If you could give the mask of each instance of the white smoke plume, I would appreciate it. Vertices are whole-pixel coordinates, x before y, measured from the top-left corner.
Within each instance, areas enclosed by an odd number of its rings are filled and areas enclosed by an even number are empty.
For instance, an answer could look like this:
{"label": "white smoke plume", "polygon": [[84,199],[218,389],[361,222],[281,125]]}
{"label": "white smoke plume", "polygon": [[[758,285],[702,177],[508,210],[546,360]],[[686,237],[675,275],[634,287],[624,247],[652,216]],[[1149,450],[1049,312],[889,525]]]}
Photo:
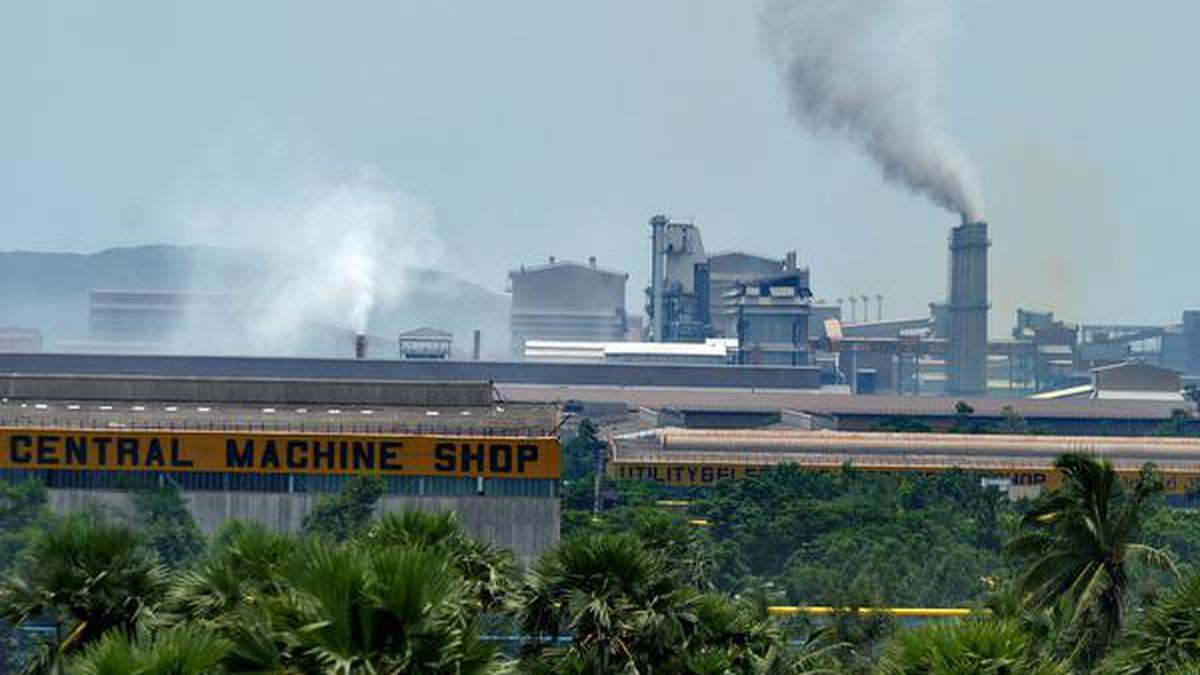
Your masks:
{"label": "white smoke plume", "polygon": [[[443,248],[437,232],[431,207],[403,192],[387,188],[367,173],[345,181],[290,188],[257,202],[241,199],[234,203],[207,203],[189,210],[189,226],[196,238],[232,248],[256,251],[261,255],[261,276],[254,280],[252,294],[253,312],[243,326],[219,327],[240,334],[240,340],[217,347],[211,344],[189,345],[194,350],[284,355],[326,350],[336,342],[349,354],[352,333],[370,333],[372,313],[401,302],[414,284],[413,274],[442,263]],[[192,332],[203,340],[207,331],[192,327]]]}
{"label": "white smoke plume", "polygon": [[933,108],[937,48],[944,29],[949,0],[769,0],[762,16],[763,32],[787,88],[791,111],[797,120],[816,133],[830,133],[848,138],[878,165],[885,179],[927,197],[940,207],[961,215],[965,222],[979,220],[983,215],[983,203],[970,166],[964,155],[939,128]]}

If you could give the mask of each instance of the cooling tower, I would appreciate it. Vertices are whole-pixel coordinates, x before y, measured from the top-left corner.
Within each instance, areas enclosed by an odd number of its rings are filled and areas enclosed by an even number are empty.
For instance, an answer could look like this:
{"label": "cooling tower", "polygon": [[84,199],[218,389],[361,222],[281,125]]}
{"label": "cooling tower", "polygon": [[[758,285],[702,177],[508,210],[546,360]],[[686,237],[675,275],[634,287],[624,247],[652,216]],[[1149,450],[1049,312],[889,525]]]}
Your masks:
{"label": "cooling tower", "polygon": [[947,305],[948,315],[947,392],[951,394],[982,395],[987,394],[987,340],[988,286],[987,255],[990,244],[986,222],[966,223],[951,229],[949,239],[949,276]]}

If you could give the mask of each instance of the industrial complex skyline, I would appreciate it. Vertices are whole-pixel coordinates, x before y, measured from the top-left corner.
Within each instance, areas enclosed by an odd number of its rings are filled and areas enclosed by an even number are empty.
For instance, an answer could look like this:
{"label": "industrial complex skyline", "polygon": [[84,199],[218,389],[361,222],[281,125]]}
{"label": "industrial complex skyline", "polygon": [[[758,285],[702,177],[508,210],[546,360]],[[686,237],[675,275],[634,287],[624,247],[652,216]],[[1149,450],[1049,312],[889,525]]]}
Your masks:
{"label": "industrial complex skyline", "polygon": [[[955,219],[883,183],[869,164],[836,142],[811,138],[788,120],[786,98],[761,41],[758,3],[607,3],[579,14],[543,1],[499,8],[482,3],[338,8],[216,5],[184,10],[132,2],[98,8],[29,6],[11,9],[0,42],[0,68],[18,105],[0,111],[0,201],[4,202],[5,249],[92,250],[118,245],[192,241],[198,236],[185,222],[195,203],[215,209],[244,198],[262,207],[294,201],[312,185],[336,184],[368,166],[380,182],[430,206],[448,266],[470,281],[501,291],[509,270],[554,256],[582,261],[595,254],[602,265],[630,273],[627,306],[637,312],[648,280],[645,217],[662,211],[703,226],[710,250],[796,251],[815,276],[813,292],[824,299],[884,292],[890,316],[919,315],[945,294],[945,230]],[[1188,40],[1174,38],[1200,9],[1179,1],[1169,12],[1083,2],[955,5],[942,51],[939,102],[946,126],[969,153],[986,192],[992,233],[992,334],[1006,334],[1016,306],[1049,309],[1072,321],[1171,322],[1195,302],[1180,278],[1200,240],[1185,201],[1196,140],[1184,131],[1198,110]]]}

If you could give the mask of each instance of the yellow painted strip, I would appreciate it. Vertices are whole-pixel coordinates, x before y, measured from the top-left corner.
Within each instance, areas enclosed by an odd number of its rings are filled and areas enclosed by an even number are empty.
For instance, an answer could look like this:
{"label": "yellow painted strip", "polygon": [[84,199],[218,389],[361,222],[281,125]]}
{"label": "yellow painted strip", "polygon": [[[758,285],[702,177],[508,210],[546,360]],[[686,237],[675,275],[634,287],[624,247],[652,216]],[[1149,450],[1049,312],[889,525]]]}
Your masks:
{"label": "yellow painted strip", "polygon": [[852,612],[862,614],[887,613],[900,618],[956,618],[968,616],[977,612],[988,613],[988,610],[976,610],[968,608],[841,608],[829,606],[769,606],[768,613],[775,616],[793,616],[801,614],[808,615],[825,616],[837,613],[847,613]]}
{"label": "yellow painted strip", "polygon": [[267,432],[104,430],[46,428],[0,428],[0,469],[33,470],[136,471],[170,471],[275,474],[295,474],[482,477],[495,478],[559,478],[561,457],[558,440],[550,437],[535,438]]}

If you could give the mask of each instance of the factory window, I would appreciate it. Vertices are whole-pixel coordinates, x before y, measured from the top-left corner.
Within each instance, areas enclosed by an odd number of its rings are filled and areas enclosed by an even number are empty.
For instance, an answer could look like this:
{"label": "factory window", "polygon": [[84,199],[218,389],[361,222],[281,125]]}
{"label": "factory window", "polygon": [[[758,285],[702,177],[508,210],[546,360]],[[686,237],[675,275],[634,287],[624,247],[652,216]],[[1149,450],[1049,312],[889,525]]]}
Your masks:
{"label": "factory window", "polygon": [[421,494],[423,484],[423,479],[419,477],[407,476],[390,476],[385,478],[386,492],[390,494],[416,495]]}
{"label": "factory window", "polygon": [[217,473],[191,472],[172,473],[167,475],[167,479],[183,491],[223,491],[227,489],[227,474]]}
{"label": "factory window", "polygon": [[230,473],[228,477],[228,491],[274,492],[289,492],[289,476],[282,474],[248,474]]}
{"label": "factory window", "polygon": [[[17,469],[0,469],[0,482],[19,482],[32,479],[42,482],[48,487],[58,489],[103,490],[126,490],[172,484],[182,491],[232,492],[335,493],[349,480],[350,476],[190,472],[77,471],[73,470],[34,471]],[[473,477],[417,476],[384,476],[385,493],[398,495],[464,496],[468,495],[554,497],[558,495],[558,481],[553,479],[481,479]]]}
{"label": "factory window", "polygon": [[551,479],[494,479],[484,481],[484,494],[491,496],[553,497],[557,495],[557,488],[559,481]]}
{"label": "factory window", "polygon": [[425,495],[445,495],[450,496],[473,495],[478,493],[478,479],[468,477],[464,478],[454,477],[435,476],[424,478]]}
{"label": "factory window", "polygon": [[337,475],[295,475],[293,483],[293,491],[299,493],[326,493],[339,491],[349,478]]}

